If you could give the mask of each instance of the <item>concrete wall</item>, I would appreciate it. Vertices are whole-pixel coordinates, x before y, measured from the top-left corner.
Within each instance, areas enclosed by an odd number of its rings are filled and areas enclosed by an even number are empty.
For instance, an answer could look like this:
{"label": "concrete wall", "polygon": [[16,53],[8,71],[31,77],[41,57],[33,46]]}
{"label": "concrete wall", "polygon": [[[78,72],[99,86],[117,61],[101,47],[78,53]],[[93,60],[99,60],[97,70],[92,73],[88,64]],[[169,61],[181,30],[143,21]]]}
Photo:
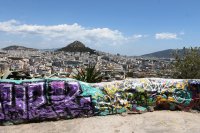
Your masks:
{"label": "concrete wall", "polygon": [[72,79],[48,79],[26,80],[0,80],[0,124],[7,123],[7,122],[16,124],[19,123],[25,123],[35,121],[53,120],[74,118],[98,115],[106,115],[127,112],[136,112],[140,113],[148,111],[152,111],[155,109],[168,109],[173,110],[178,109],[187,111],[191,109],[200,109],[200,82],[197,80],[185,80],[145,78],[143,79],[128,79],[121,81],[105,83],[90,84]]}

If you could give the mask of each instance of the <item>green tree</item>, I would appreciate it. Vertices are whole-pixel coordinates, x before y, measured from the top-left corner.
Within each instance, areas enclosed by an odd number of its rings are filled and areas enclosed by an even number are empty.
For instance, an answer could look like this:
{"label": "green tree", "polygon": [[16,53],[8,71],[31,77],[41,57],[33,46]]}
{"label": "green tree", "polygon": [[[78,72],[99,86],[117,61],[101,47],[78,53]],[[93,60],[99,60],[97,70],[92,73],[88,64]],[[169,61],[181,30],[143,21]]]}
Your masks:
{"label": "green tree", "polygon": [[78,80],[90,83],[95,83],[100,82],[102,81],[102,77],[101,72],[95,69],[95,66],[93,66],[89,65],[87,68],[83,69],[82,68],[79,70],[77,69],[78,72],[79,73],[75,74],[74,78]]}
{"label": "green tree", "polygon": [[196,47],[194,48],[190,47],[192,48],[183,48],[183,52],[177,51],[174,53],[175,61],[172,65],[173,74],[173,78],[188,79],[199,79],[200,77],[200,48]]}

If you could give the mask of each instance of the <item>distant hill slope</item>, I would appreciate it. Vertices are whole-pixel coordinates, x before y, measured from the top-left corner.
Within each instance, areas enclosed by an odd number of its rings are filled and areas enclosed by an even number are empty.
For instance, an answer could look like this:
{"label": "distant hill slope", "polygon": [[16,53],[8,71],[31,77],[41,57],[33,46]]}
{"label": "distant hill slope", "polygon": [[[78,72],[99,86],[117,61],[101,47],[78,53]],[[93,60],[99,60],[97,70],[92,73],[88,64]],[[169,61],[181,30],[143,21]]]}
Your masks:
{"label": "distant hill slope", "polygon": [[[182,48],[184,49],[169,49],[165,50],[152,53],[148,54],[142,55],[142,57],[150,57],[165,58],[173,58],[173,53],[177,53],[176,52],[181,56],[183,56],[186,51],[187,53],[187,51],[192,49],[188,48],[190,49],[186,48]],[[200,50],[199,48],[199,52],[200,54]],[[199,47],[194,47],[197,48]]]}
{"label": "distant hill slope", "polygon": [[[172,54],[177,50],[175,49],[169,49],[161,51],[160,51],[148,54],[142,55],[144,57],[151,57],[164,58],[171,58],[174,56]],[[178,49],[180,50],[178,51],[182,53],[183,50],[182,49]]]}
{"label": "distant hill slope", "polygon": [[7,47],[1,49],[3,50],[20,50],[33,51],[37,51],[39,49],[30,48],[22,46],[14,45],[10,46]]}
{"label": "distant hill slope", "polygon": [[58,51],[73,52],[88,52],[92,54],[96,53],[94,52],[96,51],[90,48],[85,46],[82,42],[78,41],[75,41],[71,43],[65,47],[58,49]]}

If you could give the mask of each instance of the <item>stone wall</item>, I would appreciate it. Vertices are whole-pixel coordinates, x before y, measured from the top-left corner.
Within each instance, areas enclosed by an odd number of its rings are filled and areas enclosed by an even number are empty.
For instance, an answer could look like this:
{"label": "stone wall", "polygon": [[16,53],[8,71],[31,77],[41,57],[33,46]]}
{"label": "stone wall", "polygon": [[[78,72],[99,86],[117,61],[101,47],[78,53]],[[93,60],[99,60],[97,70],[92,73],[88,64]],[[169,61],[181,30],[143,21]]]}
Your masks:
{"label": "stone wall", "polygon": [[166,79],[154,78],[132,79],[128,79],[120,81],[104,83],[90,84],[72,79],[55,79],[48,79],[26,80],[0,80],[0,124],[10,123],[19,124],[19,123],[36,122],[47,120],[70,119],[70,118],[85,117],[99,115],[107,115],[128,112],[133,112],[142,113],[148,111],[152,111],[155,109],[164,109],[189,111],[191,109],[200,109],[200,81],[196,80],[186,80]]}

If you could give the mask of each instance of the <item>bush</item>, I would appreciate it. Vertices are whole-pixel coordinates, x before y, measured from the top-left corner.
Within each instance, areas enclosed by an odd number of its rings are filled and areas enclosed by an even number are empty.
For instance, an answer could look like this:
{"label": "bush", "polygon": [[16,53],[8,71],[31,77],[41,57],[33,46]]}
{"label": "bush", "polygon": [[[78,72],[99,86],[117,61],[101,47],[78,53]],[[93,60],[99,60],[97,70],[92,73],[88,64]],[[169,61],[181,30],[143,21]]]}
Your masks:
{"label": "bush", "polygon": [[192,48],[192,47],[190,48],[183,48],[183,52],[177,51],[174,53],[175,61],[172,65],[173,74],[173,78],[188,79],[200,79],[200,48],[194,47],[196,48]]}

